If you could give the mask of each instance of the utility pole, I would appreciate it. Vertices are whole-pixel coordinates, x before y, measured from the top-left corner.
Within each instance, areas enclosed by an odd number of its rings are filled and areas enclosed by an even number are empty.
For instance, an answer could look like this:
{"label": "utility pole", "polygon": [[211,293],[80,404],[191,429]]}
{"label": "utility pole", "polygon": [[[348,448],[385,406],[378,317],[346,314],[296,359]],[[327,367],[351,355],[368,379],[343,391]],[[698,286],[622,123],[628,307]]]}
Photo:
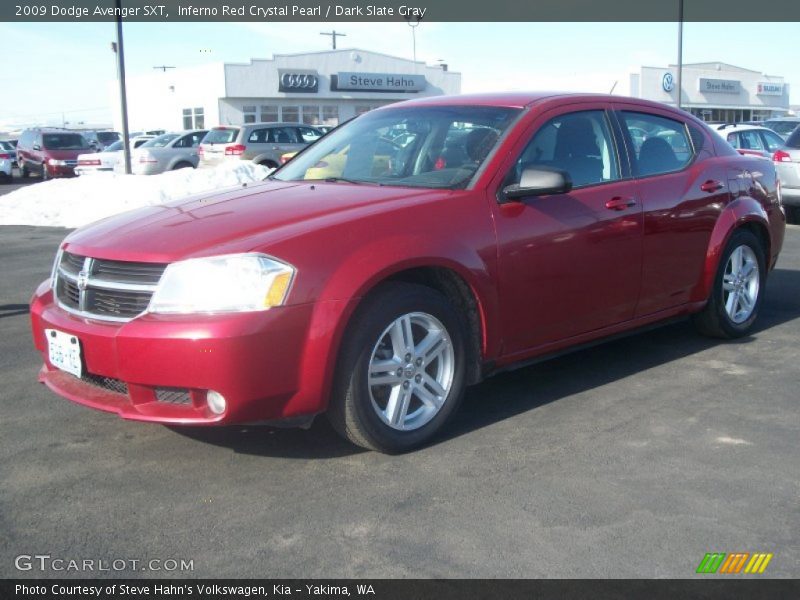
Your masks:
{"label": "utility pole", "polygon": [[124,54],[122,24],[122,0],[116,0],[117,15],[116,20],[116,43],[112,45],[112,49],[116,52],[117,58],[117,67],[122,118],[123,140],[123,151],[125,174],[131,174],[131,159],[129,146],[130,142],[128,123],[127,101],[126,92],[124,58]]}
{"label": "utility pole", "polygon": [[683,14],[684,8],[684,0],[678,0],[679,4],[679,12],[678,16],[679,22],[678,47],[678,58],[677,81],[677,107],[680,111],[682,102],[682,56],[683,34],[683,22],[684,18]]}
{"label": "utility pole", "polygon": [[162,65],[160,66],[154,66],[153,69],[157,70],[161,70],[165,73],[168,69],[173,69],[177,67],[173,66]]}
{"label": "utility pole", "polygon": [[337,36],[344,37],[348,34],[336,32],[334,29],[332,32],[321,32],[320,35],[331,36],[332,40],[332,49],[337,49],[336,40]]}

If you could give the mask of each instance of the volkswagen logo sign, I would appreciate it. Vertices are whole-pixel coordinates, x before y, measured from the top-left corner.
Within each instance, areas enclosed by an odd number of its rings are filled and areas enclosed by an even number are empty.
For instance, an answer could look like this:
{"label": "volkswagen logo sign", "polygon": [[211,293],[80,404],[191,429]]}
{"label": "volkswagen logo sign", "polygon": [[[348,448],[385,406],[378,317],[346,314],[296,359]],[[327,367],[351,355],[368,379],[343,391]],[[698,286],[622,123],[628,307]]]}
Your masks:
{"label": "volkswagen logo sign", "polygon": [[301,72],[292,72],[286,71],[279,73],[279,91],[284,92],[288,91],[304,93],[314,93],[318,91],[319,79],[317,73]]}
{"label": "volkswagen logo sign", "polygon": [[665,92],[669,93],[673,91],[674,87],[674,78],[672,73],[668,72],[663,75],[662,82],[662,87]]}
{"label": "volkswagen logo sign", "polygon": [[89,275],[87,271],[82,270],[77,274],[76,283],[77,286],[80,291],[84,291],[88,288]]}

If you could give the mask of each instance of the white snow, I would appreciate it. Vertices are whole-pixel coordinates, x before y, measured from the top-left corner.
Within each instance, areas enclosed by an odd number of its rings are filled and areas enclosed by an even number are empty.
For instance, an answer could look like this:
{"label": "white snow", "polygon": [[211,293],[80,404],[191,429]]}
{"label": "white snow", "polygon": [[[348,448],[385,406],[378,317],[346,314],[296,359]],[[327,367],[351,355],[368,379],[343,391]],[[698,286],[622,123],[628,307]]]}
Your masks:
{"label": "white snow", "polygon": [[21,225],[77,227],[122,212],[145,206],[162,204],[191,195],[230,187],[263,179],[273,170],[247,161],[237,161],[206,169],[182,169],[151,176],[102,173],[66,179],[57,179],[28,185],[0,197],[0,225]]}

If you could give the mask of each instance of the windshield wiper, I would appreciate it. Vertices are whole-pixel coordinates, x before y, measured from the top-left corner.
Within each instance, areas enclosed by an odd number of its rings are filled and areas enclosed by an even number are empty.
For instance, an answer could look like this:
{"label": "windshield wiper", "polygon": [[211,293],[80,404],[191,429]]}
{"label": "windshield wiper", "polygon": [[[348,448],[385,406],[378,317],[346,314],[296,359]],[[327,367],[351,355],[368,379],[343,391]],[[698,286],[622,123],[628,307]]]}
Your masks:
{"label": "windshield wiper", "polygon": [[330,183],[342,182],[354,184],[359,185],[365,183],[362,181],[354,180],[346,178],[340,177],[327,177],[322,180]]}

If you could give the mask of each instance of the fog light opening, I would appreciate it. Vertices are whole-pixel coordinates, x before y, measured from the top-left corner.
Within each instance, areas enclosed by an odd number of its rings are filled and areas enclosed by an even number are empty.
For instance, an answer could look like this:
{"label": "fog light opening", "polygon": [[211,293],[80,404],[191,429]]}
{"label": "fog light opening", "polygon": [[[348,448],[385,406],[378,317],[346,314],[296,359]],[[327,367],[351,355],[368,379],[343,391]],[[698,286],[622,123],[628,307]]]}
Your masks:
{"label": "fog light opening", "polygon": [[224,413],[226,409],[226,399],[218,392],[211,390],[207,391],[207,405],[211,412],[215,414],[220,415]]}

